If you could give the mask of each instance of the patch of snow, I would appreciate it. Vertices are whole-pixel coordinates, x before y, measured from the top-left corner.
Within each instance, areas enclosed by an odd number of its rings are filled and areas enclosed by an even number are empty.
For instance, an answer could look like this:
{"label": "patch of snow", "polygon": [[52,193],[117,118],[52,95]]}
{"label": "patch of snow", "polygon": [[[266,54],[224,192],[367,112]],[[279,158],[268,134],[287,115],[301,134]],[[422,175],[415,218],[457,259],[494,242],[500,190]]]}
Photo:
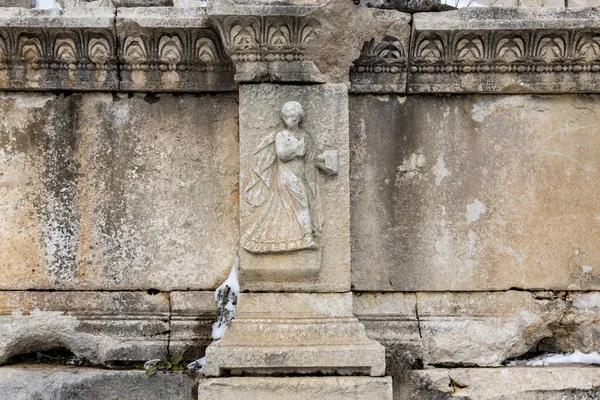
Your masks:
{"label": "patch of snow", "polygon": [[239,257],[236,255],[229,277],[215,290],[215,298],[217,302],[217,318],[212,328],[212,338],[216,340],[222,338],[225,331],[235,317],[236,313],[237,298],[240,291],[238,272],[239,266]]}
{"label": "patch of snow", "polygon": [[529,360],[520,360],[512,361],[507,364],[509,366],[516,366],[520,365],[533,366],[565,365],[572,364],[600,365],[600,355],[598,352],[594,352],[587,354],[577,350],[572,353],[562,354],[555,354],[551,353],[542,355]]}
{"label": "patch of snow", "polygon": [[206,357],[203,357],[199,359],[192,362],[188,364],[187,368],[192,371],[195,371],[202,374],[204,372]]}
{"label": "patch of snow", "polygon": [[61,5],[55,0],[36,0],[35,3],[35,9],[62,9]]}
{"label": "patch of snow", "polygon": [[176,8],[177,7],[181,8],[202,7],[206,7],[207,3],[206,0],[175,0],[174,4]]}
{"label": "patch of snow", "polygon": [[583,273],[591,273],[593,269],[591,266],[585,265],[581,267],[583,268],[582,269]]}

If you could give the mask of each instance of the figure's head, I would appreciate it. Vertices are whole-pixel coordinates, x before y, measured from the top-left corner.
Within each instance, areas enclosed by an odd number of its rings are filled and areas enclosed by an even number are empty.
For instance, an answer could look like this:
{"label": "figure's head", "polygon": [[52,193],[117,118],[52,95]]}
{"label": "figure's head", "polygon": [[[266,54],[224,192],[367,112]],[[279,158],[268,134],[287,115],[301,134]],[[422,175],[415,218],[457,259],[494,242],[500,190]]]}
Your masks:
{"label": "figure's head", "polygon": [[304,115],[304,112],[302,108],[301,104],[295,101],[291,101],[284,104],[282,108],[281,115],[282,119],[286,125],[286,126],[291,127],[297,127]]}

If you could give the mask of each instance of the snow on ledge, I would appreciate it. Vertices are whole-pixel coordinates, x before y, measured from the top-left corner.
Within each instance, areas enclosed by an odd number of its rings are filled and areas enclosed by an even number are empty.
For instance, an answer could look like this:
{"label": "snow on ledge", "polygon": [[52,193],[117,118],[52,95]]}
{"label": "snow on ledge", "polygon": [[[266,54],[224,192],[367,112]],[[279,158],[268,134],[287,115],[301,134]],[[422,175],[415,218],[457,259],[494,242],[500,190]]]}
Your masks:
{"label": "snow on ledge", "polygon": [[61,5],[55,0],[36,0],[35,3],[35,9],[62,9]]}
{"label": "snow on ledge", "polygon": [[506,366],[539,366],[562,365],[576,364],[593,365],[600,365],[600,355],[598,352],[594,352],[587,354],[576,350],[572,353],[562,354],[553,354],[551,353],[536,357],[529,360],[517,360],[509,362]]}

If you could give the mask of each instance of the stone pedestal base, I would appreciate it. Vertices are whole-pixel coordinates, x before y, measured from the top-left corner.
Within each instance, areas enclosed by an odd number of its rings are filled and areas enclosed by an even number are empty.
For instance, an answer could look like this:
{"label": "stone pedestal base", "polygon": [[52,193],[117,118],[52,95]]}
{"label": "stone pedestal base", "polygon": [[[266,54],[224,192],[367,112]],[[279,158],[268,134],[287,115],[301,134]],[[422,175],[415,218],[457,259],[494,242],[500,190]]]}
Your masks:
{"label": "stone pedestal base", "polygon": [[341,400],[353,399],[392,400],[392,381],[390,377],[375,378],[367,377],[299,377],[283,378],[261,377],[216,378],[201,380],[198,391],[198,399],[235,400],[239,399],[284,400]]}
{"label": "stone pedestal base", "polygon": [[238,300],[238,315],[226,332],[224,338],[210,345],[206,352],[206,376],[250,374],[262,375],[283,374],[319,374],[383,376],[385,371],[385,349],[377,342],[367,338],[364,327],[352,314],[352,293],[320,294],[298,293],[242,293]]}

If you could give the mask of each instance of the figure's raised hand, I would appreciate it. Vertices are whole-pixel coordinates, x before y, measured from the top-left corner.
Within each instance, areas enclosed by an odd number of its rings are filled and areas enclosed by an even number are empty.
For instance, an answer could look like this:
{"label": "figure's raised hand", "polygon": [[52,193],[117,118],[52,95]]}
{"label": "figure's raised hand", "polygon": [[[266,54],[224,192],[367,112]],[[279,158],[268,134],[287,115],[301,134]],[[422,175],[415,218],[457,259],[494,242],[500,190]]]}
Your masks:
{"label": "figure's raised hand", "polygon": [[321,171],[328,176],[337,174],[339,166],[339,154],[338,150],[325,150],[315,158],[315,166]]}

